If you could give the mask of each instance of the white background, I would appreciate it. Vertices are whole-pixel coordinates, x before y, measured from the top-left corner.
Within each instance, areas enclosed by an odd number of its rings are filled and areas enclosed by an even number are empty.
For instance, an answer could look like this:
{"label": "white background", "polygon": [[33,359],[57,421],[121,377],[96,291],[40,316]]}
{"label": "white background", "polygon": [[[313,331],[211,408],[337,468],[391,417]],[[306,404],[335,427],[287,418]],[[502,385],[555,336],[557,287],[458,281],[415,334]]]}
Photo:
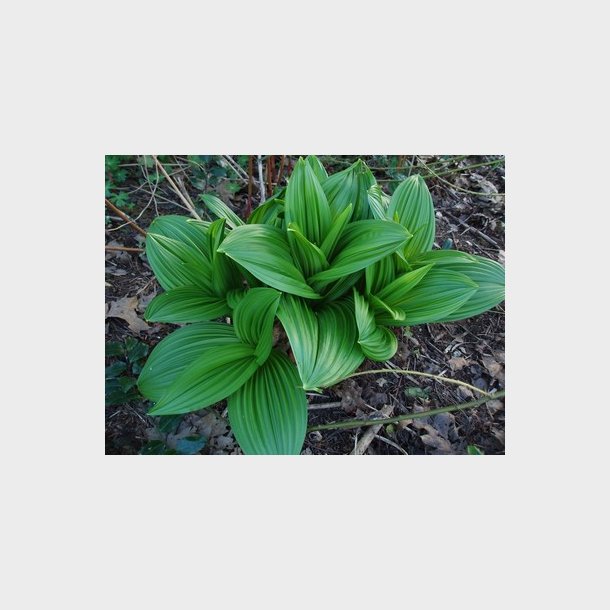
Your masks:
{"label": "white background", "polygon": [[[22,2],[5,6],[2,21],[2,293],[3,329],[2,504],[3,608],[345,608],[608,607],[607,569],[607,395],[608,170],[607,21],[600,2],[331,2],[107,2]],[[256,458],[105,456],[103,433],[103,156],[131,154],[506,154],[507,186],[507,456],[478,458],[462,456]]]}

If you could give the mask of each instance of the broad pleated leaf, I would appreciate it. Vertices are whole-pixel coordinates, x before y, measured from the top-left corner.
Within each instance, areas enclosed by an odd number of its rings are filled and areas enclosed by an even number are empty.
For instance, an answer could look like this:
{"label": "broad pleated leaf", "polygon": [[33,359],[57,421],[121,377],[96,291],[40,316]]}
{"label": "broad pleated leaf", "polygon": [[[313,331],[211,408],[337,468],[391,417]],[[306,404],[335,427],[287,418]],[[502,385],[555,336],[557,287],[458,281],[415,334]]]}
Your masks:
{"label": "broad pleated leaf", "polygon": [[400,308],[404,310],[406,314],[404,322],[399,323],[390,319],[387,323],[391,325],[413,325],[434,322],[445,319],[473,296],[478,287],[468,276],[441,268],[433,267],[425,276],[406,296],[400,303]]}
{"label": "broad pleated leaf", "polygon": [[395,277],[396,270],[395,259],[395,255],[389,255],[375,263],[366,267],[365,273],[366,283],[366,290],[367,294],[375,294],[393,281]]}
{"label": "broad pleated leaf", "polygon": [[364,220],[350,223],[343,233],[337,246],[337,252],[328,269],[317,274],[309,279],[313,282],[319,282],[337,279],[365,268],[404,246],[410,236],[407,230],[398,223],[380,220]]}
{"label": "broad pleated leaf", "polygon": [[323,184],[328,177],[327,171],[323,166],[319,160],[315,155],[310,155],[306,158],[306,162],[307,162],[320,183]]}
{"label": "broad pleated leaf", "polygon": [[[433,251],[418,260],[418,264],[431,260],[435,261],[435,266],[442,264],[444,269],[460,273],[468,277],[478,285],[476,292],[464,303],[448,315],[438,320],[444,322],[459,320],[480,314],[501,303],[505,297],[505,274],[504,267],[495,261],[474,255],[467,255],[454,251]],[[444,252],[451,253],[458,256],[438,256],[436,252]],[[438,263],[441,258],[443,263]]]}
{"label": "broad pleated leaf", "polygon": [[176,378],[200,356],[206,347],[240,343],[233,327],[226,324],[215,322],[200,322],[176,330],[162,340],[152,351],[138,379],[138,388],[145,397],[157,402],[169,388]]}
{"label": "broad pleated leaf", "polygon": [[386,303],[373,294],[368,295],[368,300],[375,314],[377,324],[393,325],[396,322],[401,322],[405,319],[406,315],[402,309],[395,307],[391,307]]}
{"label": "broad pleated leaf", "polygon": [[288,233],[293,235],[291,246],[294,257],[303,274],[306,278],[311,276],[328,267],[328,262],[322,250],[308,240],[294,223],[288,225]]}
{"label": "broad pleated leaf", "polygon": [[224,202],[214,195],[208,194],[204,194],[200,197],[212,214],[219,218],[226,220],[228,226],[233,229],[244,224],[244,223]]}
{"label": "broad pleated leaf", "polygon": [[384,219],[388,218],[387,211],[390,203],[390,199],[381,189],[378,184],[373,184],[368,191],[368,199],[369,207],[374,218],[380,219]]}
{"label": "broad pleated leaf", "polygon": [[237,343],[203,348],[200,356],[176,378],[163,396],[149,412],[150,415],[166,415],[186,413],[207,407],[225,398],[234,392],[252,376],[258,367],[253,346]]}
{"label": "broad pleated leaf", "polygon": [[191,223],[186,218],[177,216],[163,216],[155,219],[151,224],[146,237],[146,255],[156,277],[162,287],[166,290],[182,286],[195,285],[205,288],[209,288],[211,280],[211,264],[209,244],[208,228],[201,224]]}
{"label": "broad pleated leaf", "polygon": [[302,299],[288,295],[284,295],[278,308],[277,315],[289,339],[291,348],[301,377],[304,383],[313,377],[315,368],[318,339],[318,322],[313,310]]}
{"label": "broad pleated leaf", "polygon": [[[351,289],[359,280],[363,276],[363,271],[359,271],[355,273],[350,274],[330,283],[328,282],[321,282],[320,285],[324,287],[322,291],[323,297],[323,302],[327,303],[333,301],[340,299],[344,294],[348,293]],[[314,282],[314,288],[317,286]]]}
{"label": "broad pleated leaf", "polygon": [[284,213],[284,206],[285,186],[283,189],[260,205],[256,208],[248,218],[246,222],[248,224],[269,224],[269,225],[281,227]]}
{"label": "broad pleated leaf", "polygon": [[234,323],[237,336],[245,343],[255,347],[255,356],[259,365],[265,362],[271,351],[273,342],[273,328],[275,316],[280,299],[282,293],[270,288],[253,288],[247,292],[237,305],[234,312]]}
{"label": "broad pleated leaf", "polygon": [[352,211],[351,203],[335,218],[333,220],[329,231],[320,248],[327,260],[330,260],[334,254],[335,248],[347,225],[350,219]]}
{"label": "broad pleated leaf", "polygon": [[158,322],[181,323],[212,320],[228,313],[229,309],[226,301],[215,296],[212,296],[202,289],[196,286],[183,286],[185,287],[174,288],[155,297],[148,306],[144,314],[144,318],[149,321]]}
{"label": "broad pleated leaf", "polygon": [[398,186],[391,199],[387,212],[387,218],[400,222],[413,236],[404,248],[404,256],[409,260],[431,249],[434,243],[435,229],[435,219],[432,199],[426,184],[421,175],[414,175],[407,179]]}
{"label": "broad pleated leaf", "polygon": [[314,244],[319,246],[323,241],[330,227],[331,217],[329,205],[323,190],[318,179],[308,163],[301,158],[297,163],[287,185],[285,200],[285,218],[287,224],[294,223],[299,227],[305,237]]}
{"label": "broad pleated leaf", "polygon": [[213,293],[219,297],[224,298],[229,291],[241,288],[243,285],[242,277],[239,272],[235,263],[228,257],[218,249],[223,241],[225,234],[225,220],[222,218],[211,223],[208,230],[210,242],[211,274],[211,288]]}
{"label": "broad pleated leaf", "polygon": [[266,284],[280,291],[313,299],[320,298],[306,282],[303,276],[294,264],[285,234],[280,229],[266,225],[244,225],[235,229],[224,239],[219,250],[241,265],[257,278]]}
{"label": "broad pleated leaf", "polygon": [[452,266],[476,262],[477,256],[455,250],[432,250],[410,261],[413,267],[421,267],[429,264],[433,264],[437,267],[446,267],[450,270]]}
{"label": "broad pleated leaf", "polygon": [[243,386],[228,398],[228,414],[232,430],[244,454],[263,455],[296,455],[300,453],[305,437],[307,425],[307,399],[295,366],[281,351],[273,350],[266,361]]}
{"label": "broad pleated leaf", "polygon": [[369,219],[371,215],[369,204],[369,189],[376,181],[370,170],[362,161],[358,160],[348,168],[330,176],[322,185],[330,206],[333,218],[337,217],[351,203],[353,211],[351,219],[355,221]]}
{"label": "broad pleated leaf", "polygon": [[432,268],[434,266],[430,264],[409,272],[403,273],[376,293],[376,296],[383,301],[390,307],[401,307],[410,291],[414,289],[423,279]]}
{"label": "broad pleated leaf", "polygon": [[390,359],[395,353],[397,349],[397,338],[391,331],[386,328],[377,325],[373,311],[366,299],[355,290],[354,291],[355,317],[359,333],[358,342],[365,356],[372,360],[383,361]]}
{"label": "broad pleated leaf", "polygon": [[358,332],[353,309],[353,302],[342,300],[325,306],[316,313],[318,321],[318,344],[315,368],[313,376],[309,381],[309,388],[322,388],[331,386],[355,371],[364,359],[364,355],[357,342],[358,338]]}

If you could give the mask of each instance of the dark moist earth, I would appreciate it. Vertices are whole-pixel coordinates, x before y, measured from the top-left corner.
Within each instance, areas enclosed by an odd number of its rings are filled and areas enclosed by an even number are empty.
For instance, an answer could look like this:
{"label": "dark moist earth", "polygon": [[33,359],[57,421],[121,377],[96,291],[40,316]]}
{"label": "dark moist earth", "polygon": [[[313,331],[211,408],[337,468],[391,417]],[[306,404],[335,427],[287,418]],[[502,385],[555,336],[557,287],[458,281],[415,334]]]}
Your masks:
{"label": "dark moist earth", "polygon": [[[404,157],[406,165],[415,160],[414,171],[430,175],[425,165],[430,163],[439,177],[426,178],[435,204],[437,226],[436,245],[443,246],[450,239],[454,248],[504,262],[504,164],[501,156],[443,157]],[[505,428],[504,400],[495,400],[477,408],[383,426],[375,435],[363,438],[369,428],[308,432],[302,454],[340,455],[363,451],[367,454],[504,454]],[[360,369],[401,368],[442,375],[467,382],[485,391],[504,389],[504,303],[480,316],[454,323],[425,325],[396,330],[400,346],[390,365],[366,361]],[[390,373],[360,375],[325,391],[323,396],[310,395],[309,426],[373,416],[384,407],[394,416],[462,403],[480,397],[467,388],[420,377]],[[201,454],[242,454],[229,428],[225,402],[179,418],[169,433],[158,431],[159,419],[146,415],[151,404],[137,397],[124,404],[106,407],[106,454],[136,454],[163,447],[172,452],[183,438],[206,438]],[[152,348],[175,327],[167,324],[145,324],[141,314],[160,289],[142,252],[105,252],[106,279],[106,342],[121,342],[132,336]],[[122,187],[133,204],[130,214],[145,230],[157,214],[187,214],[178,207],[180,199],[165,182],[153,188],[138,177],[136,167]],[[241,216],[248,206],[248,183],[232,174],[214,186],[214,191]],[[107,209],[106,245],[143,248],[143,238],[129,226],[119,228],[124,222]],[[189,180],[189,169],[184,157],[175,158],[174,174],[196,202],[199,191]],[[344,168],[354,157],[321,157],[330,174]],[[386,192],[396,174],[391,168],[373,171]],[[363,159],[373,168],[388,164],[364,155]],[[253,206],[259,201],[256,181],[252,193]],[[472,165],[496,162],[465,170]],[[107,367],[117,359],[107,358]],[[293,164],[297,156],[286,159]]]}

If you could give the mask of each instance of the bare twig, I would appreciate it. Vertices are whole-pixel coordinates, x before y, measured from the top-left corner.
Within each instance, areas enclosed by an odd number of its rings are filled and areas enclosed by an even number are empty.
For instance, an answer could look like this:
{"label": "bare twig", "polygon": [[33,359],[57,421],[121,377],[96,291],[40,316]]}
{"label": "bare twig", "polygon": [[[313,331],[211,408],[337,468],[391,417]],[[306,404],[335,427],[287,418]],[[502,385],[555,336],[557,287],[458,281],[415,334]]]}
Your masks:
{"label": "bare twig", "polygon": [[376,434],[375,437],[378,440],[382,441],[387,444],[395,448],[405,455],[409,454],[401,447],[396,443],[395,442],[380,435]]}
{"label": "bare twig", "polygon": [[473,232],[483,239],[488,243],[492,245],[497,249],[501,249],[499,244],[494,240],[483,233],[481,231],[461,220],[446,210],[443,210],[441,213],[446,215],[453,220],[472,232]]}
{"label": "bare twig", "polygon": [[172,179],[158,159],[156,155],[152,155],[152,157],[174,191],[179,197],[183,202],[189,211],[196,219],[201,220],[202,219],[197,212],[192,202],[186,198]]}
{"label": "bare twig", "polygon": [[286,155],[282,155],[280,162],[280,165],[276,183],[279,187],[282,176],[282,174],[286,157]]}
{"label": "bare twig", "polygon": [[[505,390],[500,390],[490,395],[468,402],[409,414],[386,418],[382,420],[382,425],[404,421],[418,419],[433,416],[443,413],[459,411],[479,406],[489,401],[501,398],[505,396]],[[374,426],[378,425],[379,419],[371,419],[367,420],[351,420],[309,427],[307,432],[328,429],[358,428],[364,426]]]}
{"label": "bare twig", "polygon": [[246,182],[248,181],[248,175],[231,156],[227,155],[221,155],[221,159],[225,159],[231,168],[238,176],[238,177]]}
{"label": "bare twig", "polygon": [[332,402],[324,403],[312,404],[308,406],[308,410],[317,410],[324,409],[337,408],[342,406],[342,401],[337,401],[339,402]]}
{"label": "bare twig", "polygon": [[[384,424],[383,422],[371,426],[363,435],[352,452],[352,455],[363,455],[376,435]],[[377,418],[384,420],[390,416],[394,409],[393,405],[385,405],[378,413],[384,417],[382,418]]]}
{"label": "bare twig", "polygon": [[265,188],[263,176],[262,161],[261,155],[257,155],[258,172],[259,176],[260,188],[260,202],[261,204],[266,200],[265,192]]}
{"label": "bare twig", "polygon": [[105,246],[105,250],[110,251],[116,251],[137,252],[144,252],[144,249],[140,248],[125,247],[113,246]]}
{"label": "bare twig", "polygon": [[118,208],[107,199],[105,199],[105,204],[137,231],[146,237],[146,231],[137,225],[134,221]]}
{"label": "bare twig", "polygon": [[425,377],[434,379],[438,381],[462,386],[486,396],[490,396],[490,394],[468,383],[458,380],[444,377],[439,375],[404,369],[397,369],[387,368],[385,369],[377,369],[357,372],[347,376],[343,379],[346,379],[367,374],[388,373],[399,373],[409,375]]}

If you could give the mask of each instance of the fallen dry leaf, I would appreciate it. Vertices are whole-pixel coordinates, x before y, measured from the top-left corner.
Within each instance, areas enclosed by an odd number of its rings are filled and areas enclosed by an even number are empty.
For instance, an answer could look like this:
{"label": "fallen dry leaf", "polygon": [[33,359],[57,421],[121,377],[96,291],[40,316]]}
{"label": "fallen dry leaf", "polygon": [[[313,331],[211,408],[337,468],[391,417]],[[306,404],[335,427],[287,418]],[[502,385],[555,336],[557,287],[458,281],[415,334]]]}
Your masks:
{"label": "fallen dry leaf", "polygon": [[504,382],[504,377],[503,366],[499,363],[491,356],[483,356],[481,359],[483,364],[489,373],[492,377],[497,379],[501,382]]}
{"label": "fallen dry leaf", "polygon": [[463,357],[452,357],[448,362],[449,366],[453,372],[459,371],[466,366],[471,362]]}
{"label": "fallen dry leaf", "polygon": [[110,302],[107,310],[105,316],[107,318],[111,317],[118,318],[125,320],[132,331],[136,333],[149,330],[150,326],[140,319],[135,311],[138,303],[138,297],[124,297],[118,300]]}

